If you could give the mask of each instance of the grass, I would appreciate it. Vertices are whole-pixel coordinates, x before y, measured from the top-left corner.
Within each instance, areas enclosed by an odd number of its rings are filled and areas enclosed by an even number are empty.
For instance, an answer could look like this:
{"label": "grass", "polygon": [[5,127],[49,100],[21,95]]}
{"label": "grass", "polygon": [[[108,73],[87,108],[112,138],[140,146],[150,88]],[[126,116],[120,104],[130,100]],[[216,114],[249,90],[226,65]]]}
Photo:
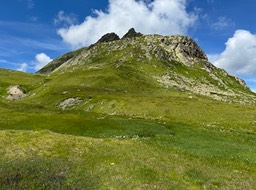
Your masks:
{"label": "grass", "polygon": [[[145,83],[142,90],[135,88],[125,94],[125,85],[132,85],[125,80],[122,89],[116,90],[115,85],[101,88],[99,83],[89,87],[79,85],[83,80],[93,85],[94,78],[88,81],[96,72],[89,76],[72,78],[72,72],[69,81],[61,83],[64,79],[62,75],[57,75],[48,77],[38,76],[31,88],[36,95],[16,102],[8,102],[2,99],[0,109],[1,118],[0,123],[0,189],[132,189],[253,189],[255,185],[256,155],[255,142],[255,106],[234,104],[216,101],[205,97],[194,95],[190,98],[191,94],[173,90],[160,89],[153,85],[149,89]],[[56,104],[70,97],[81,97],[83,101],[89,103],[80,104],[69,110],[62,111],[57,109]],[[35,88],[40,80],[46,85]],[[31,74],[21,85],[28,84]],[[62,94],[66,90],[69,94]]]}
{"label": "grass", "polygon": [[[255,185],[255,143],[253,135],[244,135],[238,132],[236,136],[230,137],[226,134],[221,134],[217,132],[213,133],[209,130],[195,129],[192,127],[179,125],[167,124],[166,129],[170,130],[172,134],[166,134],[152,133],[148,138],[124,138],[114,137],[94,138],[59,134],[53,133],[47,130],[37,131],[33,131],[7,130],[1,131],[1,152],[3,156],[1,159],[1,175],[0,177],[3,187],[15,187],[30,189],[36,188],[61,189],[80,189],[86,187],[89,189],[159,189],[200,189],[204,188],[211,189],[228,189],[241,188],[252,189]],[[123,135],[128,134],[123,130]]]}
{"label": "grass", "polygon": [[[8,112],[8,108],[1,107],[1,118],[0,145],[1,160],[0,164],[0,182],[2,189],[85,189],[185,189],[251,189],[255,188],[256,153],[254,125],[247,125],[247,118],[255,116],[253,107],[235,105],[231,104],[217,103],[229,109],[230,116],[209,125],[203,125],[196,121],[192,123],[185,119],[182,123],[178,123],[172,114],[173,119],[150,119],[121,116],[111,116],[98,113],[76,111],[74,110],[57,112],[49,110],[32,108],[28,110],[16,111],[12,110]],[[228,117],[232,118],[244,110],[248,110],[243,120],[237,119],[230,120],[229,126],[226,122]],[[216,110],[223,111],[214,105]],[[192,116],[195,120],[201,117]]]}
{"label": "grass", "polygon": [[[176,62],[164,61],[153,59],[149,62],[140,50],[139,45],[132,46],[128,44],[123,50],[115,50],[114,55],[106,49],[108,45],[113,48],[113,43],[92,47],[90,51],[100,51],[100,56],[95,55],[84,57],[78,55],[82,49],[59,58],[54,64],[46,68],[47,72],[72,57],[79,57],[81,64],[64,69],[47,76],[28,74],[4,70],[0,70],[0,189],[148,189],[254,189],[256,185],[256,143],[255,134],[256,110],[255,105],[220,102],[207,97],[172,89],[168,89],[161,87],[154,77],[160,77],[172,72],[202,82],[206,79],[210,84],[219,85],[209,77],[207,72],[201,69],[203,63],[199,63],[194,67],[188,68]],[[31,96],[11,103],[5,99],[7,88],[12,85],[18,85]],[[226,77],[216,68],[216,75],[225,80],[231,89],[253,95],[244,90],[233,77]],[[59,110],[58,105],[66,99],[80,97],[82,102],[73,106],[66,110]]]}
{"label": "grass", "polygon": [[149,137],[154,136],[160,134],[171,134],[172,132],[161,124],[156,122],[148,121],[144,119],[129,119],[120,117],[112,116],[108,116],[100,114],[94,114],[64,113],[57,114],[55,113],[40,113],[39,111],[35,112],[23,111],[22,113],[16,112],[8,113],[8,118],[12,118],[12,120],[6,119],[2,119],[0,123],[1,125],[0,130],[6,130],[10,129],[15,130],[50,130],[54,132],[65,134],[69,134],[81,136],[86,136],[102,138],[111,138],[119,136],[123,138],[131,138],[136,135],[140,137]]}

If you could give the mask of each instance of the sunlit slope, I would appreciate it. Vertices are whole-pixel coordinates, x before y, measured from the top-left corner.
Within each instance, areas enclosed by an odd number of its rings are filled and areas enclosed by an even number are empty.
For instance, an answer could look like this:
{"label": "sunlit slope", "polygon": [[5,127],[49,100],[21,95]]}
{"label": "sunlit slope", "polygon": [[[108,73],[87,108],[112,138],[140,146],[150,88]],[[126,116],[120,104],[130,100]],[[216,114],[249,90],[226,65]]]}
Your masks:
{"label": "sunlit slope", "polygon": [[[148,189],[255,189],[256,174],[256,143],[255,138],[256,121],[255,94],[248,89],[244,82],[209,63],[205,54],[192,39],[182,36],[163,37],[158,35],[142,36],[134,33],[127,38],[98,43],[61,56],[39,71],[40,74],[31,74],[0,69],[0,189]],[[6,99],[10,95],[9,88],[15,86],[26,95],[16,100]]]}
{"label": "sunlit slope", "polygon": [[16,71],[8,70],[4,69],[0,69],[0,97],[1,99],[5,97],[7,93],[9,87],[15,85],[19,85],[24,91],[24,92],[28,93],[33,90],[41,86],[45,77],[41,75],[38,75],[27,73]]}

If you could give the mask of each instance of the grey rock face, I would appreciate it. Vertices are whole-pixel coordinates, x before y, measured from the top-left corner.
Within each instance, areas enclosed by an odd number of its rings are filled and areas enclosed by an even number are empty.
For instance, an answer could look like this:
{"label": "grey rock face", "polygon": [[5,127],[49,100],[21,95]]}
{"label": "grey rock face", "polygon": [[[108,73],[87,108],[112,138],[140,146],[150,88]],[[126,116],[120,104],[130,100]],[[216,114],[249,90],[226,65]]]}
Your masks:
{"label": "grey rock face", "polygon": [[243,89],[248,89],[249,88],[243,79],[239,78],[240,77],[235,76],[235,80],[239,82],[239,84],[243,86],[245,88]]}
{"label": "grey rock face", "polygon": [[145,40],[146,43],[144,43],[140,46],[143,46],[143,49],[147,50],[147,52],[152,52],[151,54],[155,56],[158,60],[164,60],[175,61],[180,62],[189,67],[194,65],[195,64],[199,61],[208,61],[208,59],[206,55],[197,44],[195,41],[188,37],[179,35],[173,36],[150,35],[149,35],[144,35],[146,36],[140,37]]}
{"label": "grey rock face", "polygon": [[171,39],[167,37],[162,38],[161,41],[161,42],[167,46],[172,46],[174,51],[177,50],[185,56],[190,57],[194,57],[205,60],[209,60],[208,59],[206,55],[203,51],[197,44],[194,40],[188,37],[184,36],[176,36],[175,39]]}
{"label": "grey rock face", "polygon": [[207,56],[206,55],[193,39],[186,37],[185,37],[180,41],[179,45],[180,47],[178,48],[183,49],[184,53],[188,55],[189,56],[196,57],[204,60],[208,60]]}

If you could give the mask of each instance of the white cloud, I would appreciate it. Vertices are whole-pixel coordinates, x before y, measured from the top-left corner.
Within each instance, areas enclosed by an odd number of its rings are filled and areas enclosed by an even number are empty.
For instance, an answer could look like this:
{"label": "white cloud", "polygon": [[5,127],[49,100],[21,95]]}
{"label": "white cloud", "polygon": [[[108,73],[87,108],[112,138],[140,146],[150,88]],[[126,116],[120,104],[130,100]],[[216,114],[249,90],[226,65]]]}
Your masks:
{"label": "white cloud", "polygon": [[106,12],[95,10],[94,11],[95,16],[88,16],[83,23],[76,25],[72,25],[67,28],[60,28],[57,33],[62,37],[64,42],[72,46],[72,48],[76,48],[94,43],[104,34],[110,32],[115,32],[121,37],[132,27],[145,34],[155,33],[164,35],[179,34],[186,34],[188,28],[196,22],[197,18],[196,13],[188,13],[186,10],[186,0],[150,0],[152,1],[144,0],[109,0],[109,5]]}
{"label": "white cloud", "polygon": [[35,60],[26,62],[27,63],[15,64],[16,65],[19,67],[15,70],[25,72],[30,71],[28,72],[36,71],[40,70],[42,68],[50,62],[53,60],[50,57],[44,53],[40,53],[35,56]]}
{"label": "white cloud", "polygon": [[35,70],[37,71],[44,67],[46,65],[50,62],[52,61],[52,59],[44,53],[39,53],[41,54],[37,54],[35,57],[36,61],[34,63],[35,66],[34,67]]}
{"label": "white cloud", "polygon": [[69,14],[65,14],[65,12],[63,11],[59,11],[58,15],[56,16],[54,20],[54,24],[58,25],[63,24],[65,26],[69,26],[75,24],[77,21],[77,16],[74,14],[73,13]]}
{"label": "white cloud", "polygon": [[19,63],[19,67],[15,70],[19,71],[26,72],[28,68],[29,65],[26,63],[21,63],[20,65]]}
{"label": "white cloud", "polygon": [[226,70],[230,73],[232,74],[239,75],[256,75],[256,35],[249,32],[250,31],[242,30],[237,30],[232,38],[229,38],[227,42],[226,43],[226,48],[213,63],[218,67],[224,68]]}
{"label": "white cloud", "polygon": [[235,26],[235,24],[231,19],[224,17],[219,17],[217,22],[213,23],[212,26],[215,30],[223,30],[227,28],[230,28]]}

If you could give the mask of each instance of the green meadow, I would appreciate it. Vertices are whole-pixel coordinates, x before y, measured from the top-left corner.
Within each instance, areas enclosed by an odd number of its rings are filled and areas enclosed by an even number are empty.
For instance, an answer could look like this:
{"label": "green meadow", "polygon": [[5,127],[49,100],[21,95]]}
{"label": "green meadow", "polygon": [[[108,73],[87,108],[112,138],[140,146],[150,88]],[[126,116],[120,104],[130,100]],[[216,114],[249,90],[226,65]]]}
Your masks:
{"label": "green meadow", "polygon": [[[34,97],[14,102],[9,102],[2,99],[0,111],[1,118],[0,123],[0,189],[253,189],[256,185],[256,146],[255,131],[256,123],[255,106],[221,102],[200,96],[194,96],[192,100],[187,93],[176,91],[163,91],[157,96],[137,95],[132,93],[122,96],[118,92],[107,95],[102,95],[102,88],[100,93],[94,90],[88,91],[84,99],[91,98],[90,105],[79,105],[69,110],[61,110],[52,104],[53,100],[48,98],[40,100],[45,104],[30,104]],[[44,80],[37,76],[33,85],[37,85],[39,80]],[[92,109],[88,110],[91,105]]]}
{"label": "green meadow", "polygon": [[[185,89],[167,88],[159,84],[156,79],[167,74],[189,80],[188,85],[199,84],[222,86],[205,71],[204,62],[200,62],[193,67],[187,67],[174,61],[166,61],[154,59],[149,62],[138,47],[129,45],[126,48],[109,53],[106,48],[107,44],[99,44],[98,49],[99,53],[88,58],[78,57],[80,64],[61,69],[49,75],[30,74],[0,69],[0,189],[53,190],[82,190],[86,189],[90,190],[109,189],[135,190],[212,189],[256,189],[256,119],[255,94],[242,86],[235,78],[225,74],[217,68],[212,68],[214,73],[226,83],[223,92],[233,92],[239,94],[225,101],[214,100],[212,97],[199,95]],[[13,85],[17,85],[28,95],[24,99],[13,101],[7,101],[8,88]],[[66,61],[81,53],[82,49],[59,58],[44,68],[46,73],[52,71]],[[63,110],[60,106],[63,102],[72,98],[77,99],[76,103],[68,104]],[[119,40],[116,45],[123,45]],[[245,96],[247,101],[242,101]]]}

